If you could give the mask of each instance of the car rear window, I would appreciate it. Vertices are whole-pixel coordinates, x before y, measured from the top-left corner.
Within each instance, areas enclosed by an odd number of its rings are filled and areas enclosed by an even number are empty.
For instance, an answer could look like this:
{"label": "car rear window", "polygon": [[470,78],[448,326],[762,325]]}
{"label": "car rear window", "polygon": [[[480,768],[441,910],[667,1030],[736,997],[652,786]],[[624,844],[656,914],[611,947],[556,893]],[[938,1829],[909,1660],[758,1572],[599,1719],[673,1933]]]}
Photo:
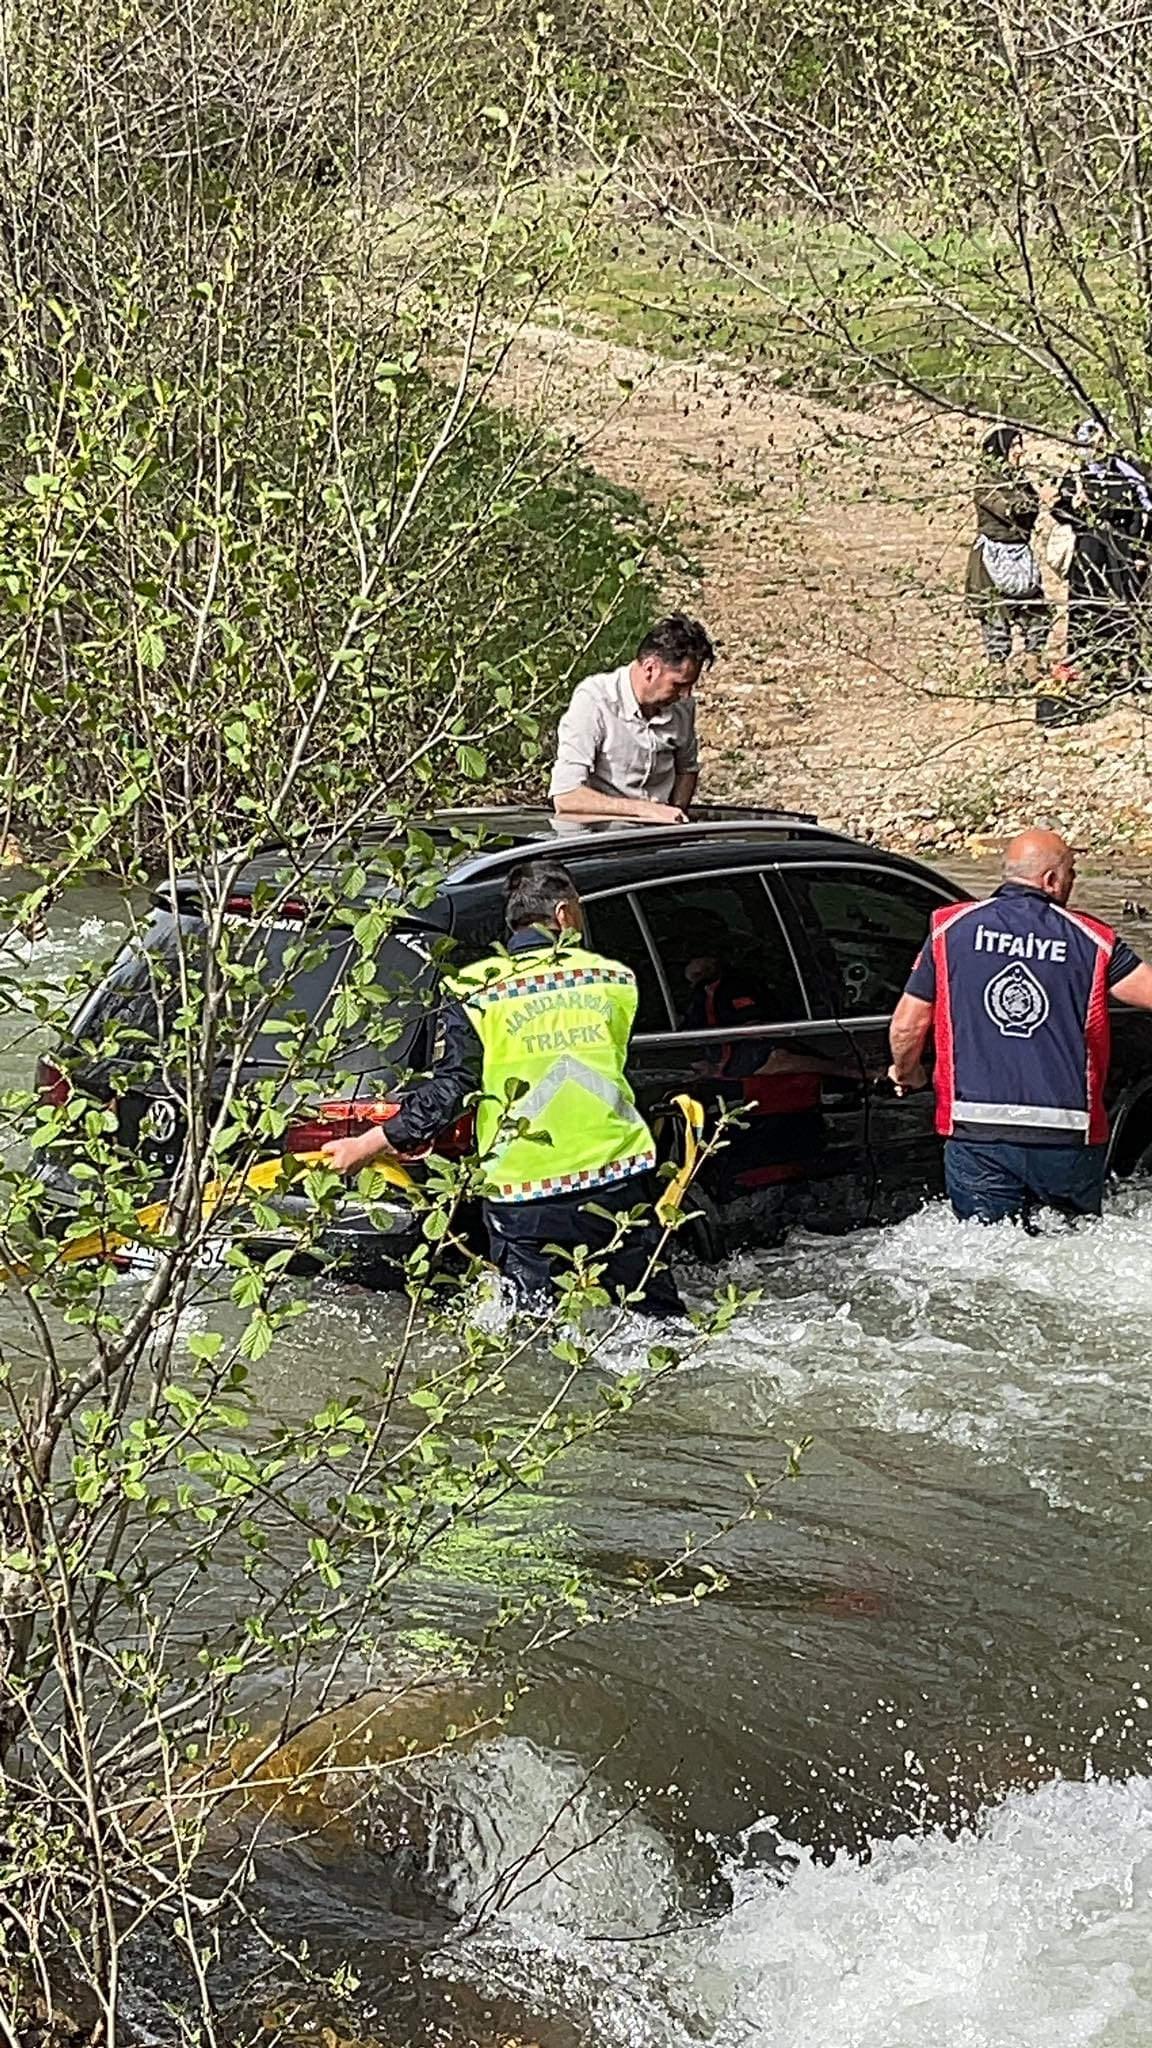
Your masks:
{"label": "car rear window", "polygon": [[[310,932],[279,925],[257,936],[264,949],[263,983],[274,993],[252,1043],[251,1056],[258,1064],[283,1064],[286,1020],[302,1016],[315,1028],[327,1025],[349,968],[359,955],[352,934],[344,929]],[[365,1019],[350,1019],[339,1031],[341,1063],[355,1071],[368,1070],[407,1056],[427,1012],[429,993],[435,978],[429,949],[419,933],[392,933],[377,948],[375,979],[388,998],[373,1003]]]}
{"label": "car rear window", "polygon": [[154,1041],[162,1035],[164,1019],[178,1002],[184,969],[197,969],[204,930],[198,916],[182,914],[178,917],[161,907],[127,940],[98,985],[85,1000],[73,1020],[72,1032],[77,1040],[103,1036],[112,1025],[125,1032],[139,1033]]}
{"label": "car rear window", "polygon": [[[181,1000],[186,974],[198,971],[205,929],[200,916],[160,907],[126,943],[74,1017],[71,1036],[75,1044],[102,1040],[114,1028],[121,1059],[140,1058],[144,1042],[161,1043]],[[326,1024],[356,950],[352,934],[342,927],[320,932],[287,921],[253,927],[251,958],[260,958],[269,1001],[251,1041],[250,1057],[257,1065],[282,1066],[287,1019],[302,1016],[314,1027]],[[382,941],[376,956],[376,979],[389,996],[373,1005],[365,1022],[350,1021],[340,1035],[340,1060],[351,1071],[369,1071],[409,1056],[422,1026],[435,973],[430,945],[419,932],[390,935]],[[109,1061],[89,1063],[91,1080],[98,1080]],[[230,918],[233,927],[250,919]]]}

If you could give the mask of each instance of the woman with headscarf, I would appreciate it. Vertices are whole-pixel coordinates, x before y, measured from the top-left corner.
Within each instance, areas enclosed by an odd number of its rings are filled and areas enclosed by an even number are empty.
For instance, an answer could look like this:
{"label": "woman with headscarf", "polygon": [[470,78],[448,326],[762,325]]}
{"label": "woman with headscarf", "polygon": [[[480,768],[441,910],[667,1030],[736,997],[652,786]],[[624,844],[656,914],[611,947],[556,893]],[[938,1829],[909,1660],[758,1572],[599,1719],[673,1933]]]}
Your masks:
{"label": "woman with headscarf", "polygon": [[1052,510],[1054,520],[1072,528],[1074,543],[1069,565],[1068,664],[1110,683],[1121,681],[1140,663],[1141,607],[1147,593],[1152,542],[1152,480],[1142,465],[1109,448],[1107,430],[1099,420],[1087,420],[1076,429],[1078,464],[1063,477]]}
{"label": "woman with headscarf", "polygon": [[1041,501],[1033,484],[1021,474],[1025,445],[1020,429],[1009,425],[992,430],[982,443],[983,469],[975,494],[977,536],[970,551],[967,580],[967,598],[980,619],[986,658],[997,682],[1003,685],[1016,630],[1023,641],[1025,679],[1034,685],[1040,678],[1041,662],[1053,615],[1044,595],[1040,567],[1031,545]]}

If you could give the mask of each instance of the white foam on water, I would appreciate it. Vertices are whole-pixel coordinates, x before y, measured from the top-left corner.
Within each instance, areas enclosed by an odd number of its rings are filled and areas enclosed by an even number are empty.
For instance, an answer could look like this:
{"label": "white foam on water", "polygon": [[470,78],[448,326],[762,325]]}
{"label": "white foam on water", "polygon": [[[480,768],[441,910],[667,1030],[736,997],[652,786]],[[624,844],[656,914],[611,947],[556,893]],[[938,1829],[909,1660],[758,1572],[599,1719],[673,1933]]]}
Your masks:
{"label": "white foam on water", "polygon": [[1113,1198],[1103,1222],[1071,1228],[1049,1215],[1035,1237],[1011,1225],[958,1224],[944,1203],[933,1203],[902,1224],[840,1240],[796,1239],[775,1254],[751,1255],[733,1264],[734,1279],[764,1288],[764,1300],[739,1319],[724,1343],[724,1370],[754,1375],[763,1382],[765,1407],[777,1401],[815,1434],[832,1424],[935,1439],[1012,1467],[1056,1505],[1084,1507],[1104,1516],[1130,1515],[1152,1468],[1152,1388],[1147,1369],[1147,1329],[1152,1316],[1152,1195],[1132,1188]]}
{"label": "white foam on water", "polygon": [[[877,1843],[864,1863],[843,1855],[829,1867],[804,1854],[785,1883],[761,1870],[733,1870],[733,1909],[687,1926],[668,1850],[646,1820],[621,1810],[573,1764],[544,1756],[527,1743],[505,1740],[472,1764],[477,1829],[456,1879],[455,1905],[466,1912],[491,1893],[495,1871],[520,1868],[516,1881],[475,1932],[455,1943],[453,1963],[545,2010],[564,2010],[588,2025],[601,2048],[956,2048],[1145,2048],[1152,2035],[1152,1781],[1055,1783],[1011,1795],[958,1840],[937,1832]],[[574,1856],[576,1837],[591,1844]]]}
{"label": "white foam on water", "polygon": [[561,1949],[569,1948],[572,1938],[605,1938],[650,1933],[665,1924],[677,1886],[673,1854],[658,1830],[609,1796],[595,1770],[573,1758],[545,1752],[525,1737],[505,1736],[467,1755],[452,1756],[437,1775],[442,1820],[430,1843],[429,1864],[438,1873],[445,1901],[466,1926],[521,1928],[544,1941],[551,1929]]}
{"label": "white foam on water", "polygon": [[5,951],[10,961],[21,966],[42,968],[51,963],[63,962],[71,969],[90,959],[95,951],[107,953],[114,938],[120,935],[121,925],[90,915],[74,926],[69,922],[62,930],[49,927],[31,936],[18,932],[7,934],[5,941]]}
{"label": "white foam on water", "polygon": [[655,1968],[681,2003],[686,2039],[706,2038],[723,2048],[939,2048],[1113,2048],[1147,2041],[1152,2031],[1152,1780],[1138,1779],[1120,1785],[1056,1783],[1012,1796],[974,1832],[952,1841],[939,1833],[876,1844],[867,1864],[842,1857],[830,1868],[806,1859],[782,1888],[754,1873],[743,1879],[734,1910],[709,1937],[681,1938]]}

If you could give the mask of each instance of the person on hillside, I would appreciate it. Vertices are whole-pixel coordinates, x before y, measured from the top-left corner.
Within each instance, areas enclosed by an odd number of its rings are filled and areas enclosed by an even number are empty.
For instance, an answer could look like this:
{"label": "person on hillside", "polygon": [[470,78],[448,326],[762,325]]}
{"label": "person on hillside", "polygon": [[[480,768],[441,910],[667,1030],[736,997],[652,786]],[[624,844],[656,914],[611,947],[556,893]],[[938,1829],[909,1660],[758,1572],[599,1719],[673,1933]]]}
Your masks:
{"label": "person on hillside", "polygon": [[1074,541],[1069,567],[1067,660],[1075,672],[1113,688],[1135,678],[1141,667],[1142,608],[1148,596],[1152,553],[1152,477],[1142,464],[1110,447],[1107,430],[1099,420],[1087,420],[1076,431],[1078,462],[1062,477],[1051,509],[1055,522],[1071,527]]}
{"label": "person on hillside", "polygon": [[[569,871],[549,860],[535,860],[513,871],[505,888],[508,947],[457,972],[439,1016],[439,1051],[431,1074],[402,1092],[399,1112],[384,1129],[326,1144],[322,1156],[337,1172],[352,1173],[386,1152],[416,1153],[459,1117],[469,1099],[477,1097],[476,1138],[486,1186],[484,1213],[493,1260],[521,1304],[530,1305],[552,1292],[578,1246],[606,1259],[603,1283],[654,1316],[681,1312],[676,1285],[662,1261],[652,1182],[655,1154],[653,1136],[636,1106],[625,1068],[638,999],[633,971],[584,948],[582,907]],[[649,1220],[622,1224],[621,1218],[645,1207]]]}
{"label": "person on hillside", "polygon": [[684,823],[697,786],[699,768],[693,693],[703,671],[714,662],[714,646],[701,622],[677,613],[656,624],[641,641],[630,664],[580,681],[559,726],[550,792],[557,817],[574,819],[606,817],[660,824]]}
{"label": "person on hillside", "polygon": [[982,444],[983,467],[975,493],[977,535],[969,554],[966,597],[980,620],[985,654],[995,687],[1004,689],[1016,631],[1023,644],[1023,676],[1033,686],[1040,680],[1042,657],[1052,623],[1052,610],[1044,596],[1040,566],[1031,543],[1041,504],[1035,486],[1021,473],[1025,451],[1023,435],[1017,426],[1000,426],[987,435]]}
{"label": "person on hillside", "polygon": [[990,1222],[1028,1216],[1032,1206],[1051,1206],[1068,1215],[1100,1215],[1109,1129],[1104,1100],[1110,1053],[1109,999],[1152,1010],[1152,971],[1106,923],[1067,908],[1075,879],[1074,856],[1064,840],[1051,831],[1029,830],[1010,842],[1003,857],[1003,883],[990,900],[946,906],[932,914],[930,937],[921,950],[891,1021],[891,1079],[899,1095],[927,1085],[923,1059],[930,1035],[935,1037],[936,1127],[943,1138],[946,1187],[956,1216]]}

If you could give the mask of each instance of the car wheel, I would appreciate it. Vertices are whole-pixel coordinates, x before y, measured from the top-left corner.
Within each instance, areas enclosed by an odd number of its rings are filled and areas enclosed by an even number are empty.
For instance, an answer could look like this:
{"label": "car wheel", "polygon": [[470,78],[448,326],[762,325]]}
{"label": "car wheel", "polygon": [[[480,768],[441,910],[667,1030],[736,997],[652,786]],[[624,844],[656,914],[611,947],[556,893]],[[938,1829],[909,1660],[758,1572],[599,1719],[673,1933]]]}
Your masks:
{"label": "car wheel", "polygon": [[1123,1178],[1152,1178],[1152,1134],[1142,1140],[1132,1161],[1123,1170]]}

